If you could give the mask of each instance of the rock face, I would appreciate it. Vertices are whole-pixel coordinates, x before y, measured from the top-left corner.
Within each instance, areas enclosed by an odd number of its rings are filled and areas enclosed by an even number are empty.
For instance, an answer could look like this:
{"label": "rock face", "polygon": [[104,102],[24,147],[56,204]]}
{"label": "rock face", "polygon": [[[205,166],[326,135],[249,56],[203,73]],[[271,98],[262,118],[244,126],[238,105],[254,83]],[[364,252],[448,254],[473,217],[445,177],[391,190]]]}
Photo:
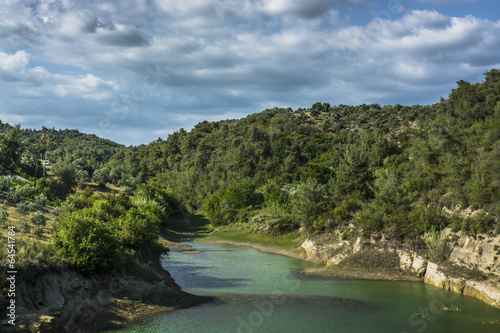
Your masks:
{"label": "rock face", "polygon": [[[467,280],[463,278],[448,276],[441,270],[438,264],[429,261],[425,258],[409,250],[392,248],[383,236],[376,240],[372,237],[370,246],[381,252],[388,250],[398,254],[400,261],[400,269],[422,278],[424,282],[437,287],[480,299],[493,306],[500,308],[500,253],[500,234],[494,237],[480,234],[477,238],[453,233],[448,228],[447,233],[451,250],[449,261],[456,265],[462,266],[469,269],[477,269],[484,273],[493,277],[486,281]],[[340,231],[336,231],[339,238],[319,244],[310,239],[306,239],[302,245],[306,253],[306,259],[327,265],[338,264],[341,260],[358,251],[363,247],[360,238],[343,241],[340,236]]]}
{"label": "rock face", "polygon": [[449,277],[439,270],[439,266],[429,261],[424,279],[425,283],[447,290],[461,294],[477,298],[493,306],[500,308],[500,288],[493,282],[465,280],[466,279]]}
{"label": "rock face", "polygon": [[471,267],[475,267],[485,273],[491,273],[500,277],[500,260],[497,259],[500,257],[500,235],[493,237],[482,235],[480,239],[475,239],[469,236],[460,236],[456,242],[456,244],[451,252],[449,260],[457,264],[470,266]]}
{"label": "rock face", "polygon": [[[112,328],[118,318],[110,312],[116,301],[130,301],[139,302],[151,300],[149,304],[154,305],[153,295],[160,295],[169,299],[165,302],[174,307],[190,306],[185,302],[196,302],[196,296],[184,293],[166,271],[146,274],[140,275],[123,272],[118,275],[114,275],[86,278],[81,275],[67,269],[60,269],[59,272],[41,273],[23,280],[16,281],[16,314],[18,318],[14,328],[6,322],[0,322],[0,331],[13,332],[77,332],[94,331],[98,324],[101,330]],[[89,326],[95,328],[89,330]]]}

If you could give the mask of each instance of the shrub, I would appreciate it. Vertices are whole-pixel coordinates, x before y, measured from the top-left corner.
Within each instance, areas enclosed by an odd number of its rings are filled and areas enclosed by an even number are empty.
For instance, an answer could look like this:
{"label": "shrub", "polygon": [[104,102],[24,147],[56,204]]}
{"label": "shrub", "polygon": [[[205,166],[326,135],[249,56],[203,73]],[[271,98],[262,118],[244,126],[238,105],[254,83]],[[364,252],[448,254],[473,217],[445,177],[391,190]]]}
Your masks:
{"label": "shrub", "polygon": [[27,221],[24,217],[21,217],[18,222],[19,223],[21,232],[25,233],[29,233],[29,225]]}
{"label": "shrub", "polygon": [[36,197],[34,201],[29,205],[29,209],[34,211],[41,210],[43,209],[46,204],[47,200],[47,198],[45,195],[41,194],[40,195]]}
{"label": "shrub", "polygon": [[449,257],[451,250],[450,246],[448,244],[447,236],[444,231],[438,232],[432,227],[425,237],[425,241],[429,255],[430,259],[434,261],[440,262],[445,261]]}
{"label": "shrub", "polygon": [[5,176],[0,176],[0,191],[8,191],[10,187],[11,181],[9,177]]}
{"label": "shrub", "polygon": [[21,215],[25,215],[29,212],[29,208],[27,203],[23,202],[22,202],[18,204],[16,208],[16,213],[20,214]]}
{"label": "shrub", "polygon": [[46,219],[43,213],[39,211],[38,211],[33,215],[31,217],[31,222],[36,226],[45,226],[46,220]]}
{"label": "shrub", "polygon": [[8,214],[9,215],[5,206],[5,204],[4,204],[1,209],[0,212],[0,223],[2,223],[2,224],[6,222],[8,218]]}
{"label": "shrub", "polygon": [[43,235],[44,231],[44,227],[41,225],[39,225],[34,229],[33,234],[37,237],[41,237]]}
{"label": "shrub", "polygon": [[139,209],[133,207],[127,211],[127,213],[121,216],[118,221],[119,229],[118,233],[119,235],[119,239],[125,247],[138,251],[143,251],[153,248],[156,243],[159,236],[159,230],[160,220],[159,218],[153,219],[146,215],[141,213]]}
{"label": "shrub", "polygon": [[109,229],[105,228],[103,224],[94,217],[89,215],[87,211],[83,210],[81,211],[68,213],[60,217],[57,226],[57,230],[52,236],[52,241],[57,250],[57,254],[68,258],[75,269],[79,272],[87,276],[100,273],[105,272],[112,268],[116,257],[117,242],[113,237]]}
{"label": "shrub", "polygon": [[480,213],[473,217],[469,217],[464,220],[462,224],[462,230],[470,234],[475,235],[486,232],[495,228],[495,219],[491,216],[485,213]]}

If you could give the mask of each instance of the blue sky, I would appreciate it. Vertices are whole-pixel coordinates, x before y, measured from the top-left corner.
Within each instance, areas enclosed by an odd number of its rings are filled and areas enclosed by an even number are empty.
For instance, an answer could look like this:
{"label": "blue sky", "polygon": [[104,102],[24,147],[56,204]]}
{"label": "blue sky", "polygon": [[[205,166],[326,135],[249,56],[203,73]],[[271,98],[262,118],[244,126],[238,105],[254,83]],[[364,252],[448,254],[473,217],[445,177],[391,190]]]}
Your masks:
{"label": "blue sky", "polygon": [[273,107],[308,107],[317,101],[333,104],[431,104],[447,96],[458,80],[481,82],[485,71],[500,67],[500,2],[495,0],[233,0],[147,0],[125,1],[28,0],[24,1],[2,0],[0,4],[0,120],[28,128],[54,127],[58,129],[75,128],[128,145],[145,144],[183,128],[189,129],[200,121],[238,118]]}

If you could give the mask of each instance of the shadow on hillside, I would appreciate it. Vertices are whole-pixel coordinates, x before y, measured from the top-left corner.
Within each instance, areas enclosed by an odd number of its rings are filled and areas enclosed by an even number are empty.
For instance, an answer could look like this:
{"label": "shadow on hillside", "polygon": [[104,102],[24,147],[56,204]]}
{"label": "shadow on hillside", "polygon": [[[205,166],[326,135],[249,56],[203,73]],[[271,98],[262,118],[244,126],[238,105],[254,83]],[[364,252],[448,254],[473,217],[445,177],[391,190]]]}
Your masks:
{"label": "shadow on hillside", "polygon": [[162,236],[169,241],[174,242],[190,241],[196,238],[202,237],[210,233],[213,229],[208,219],[202,214],[192,214],[185,212],[183,214],[179,214],[170,218],[166,227],[162,228],[161,233]]}

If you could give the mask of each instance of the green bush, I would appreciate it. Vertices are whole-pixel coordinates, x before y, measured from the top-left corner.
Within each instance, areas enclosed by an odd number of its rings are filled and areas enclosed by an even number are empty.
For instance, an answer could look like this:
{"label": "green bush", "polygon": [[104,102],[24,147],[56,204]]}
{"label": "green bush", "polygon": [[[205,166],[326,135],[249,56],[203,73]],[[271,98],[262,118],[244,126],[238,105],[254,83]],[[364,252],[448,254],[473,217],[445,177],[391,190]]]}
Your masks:
{"label": "green bush", "polygon": [[4,204],[0,210],[0,223],[3,224],[7,221],[9,213],[8,215],[8,213],[5,204]]}
{"label": "green bush", "polygon": [[42,212],[38,211],[33,215],[31,217],[31,223],[32,223],[36,226],[45,226],[46,222],[46,218]]}
{"label": "green bush", "polygon": [[420,235],[427,231],[433,229],[440,230],[444,227],[445,223],[445,218],[442,210],[436,207],[432,207],[418,206],[411,211],[408,215],[409,222],[412,227],[412,231],[416,234]]}
{"label": "green bush", "polygon": [[19,223],[21,232],[25,233],[25,234],[29,233],[29,225],[27,221],[24,217],[21,217],[18,222]]}
{"label": "green bush", "polygon": [[159,217],[153,218],[149,212],[145,214],[138,208],[133,207],[118,219],[118,238],[125,247],[132,249],[136,251],[143,252],[154,248],[154,246],[157,242],[159,235],[159,229],[160,221]]}
{"label": "green bush", "polygon": [[47,197],[43,194],[38,195],[33,202],[29,204],[29,209],[33,211],[35,211],[42,210],[45,206],[47,202]]}
{"label": "green bush", "polygon": [[473,217],[469,217],[464,220],[462,224],[462,231],[466,232],[469,234],[476,235],[480,233],[484,233],[491,230],[495,229],[495,219],[491,216],[485,213],[480,213]]}
{"label": "green bush", "polygon": [[44,226],[40,225],[39,225],[34,229],[33,234],[37,237],[41,237],[43,235],[44,231]]}
{"label": "green bush", "polygon": [[65,257],[69,259],[73,267],[79,272],[88,276],[109,271],[113,266],[116,256],[118,245],[110,230],[101,222],[94,217],[89,215],[85,210],[65,214],[59,218],[57,225],[57,230],[52,236],[52,241],[57,250],[57,254]]}
{"label": "green bush", "polygon": [[18,213],[20,215],[25,215],[29,212],[29,208],[27,203],[23,202],[22,202],[18,204],[16,208],[16,213]]}
{"label": "green bush", "polygon": [[432,227],[429,232],[426,234],[425,239],[424,238],[429,255],[430,259],[437,262],[441,262],[447,260],[451,252],[451,249],[448,243],[447,235],[444,231],[438,232]]}
{"label": "green bush", "polygon": [[5,176],[0,176],[0,191],[8,191],[10,187],[11,181],[9,177]]}

